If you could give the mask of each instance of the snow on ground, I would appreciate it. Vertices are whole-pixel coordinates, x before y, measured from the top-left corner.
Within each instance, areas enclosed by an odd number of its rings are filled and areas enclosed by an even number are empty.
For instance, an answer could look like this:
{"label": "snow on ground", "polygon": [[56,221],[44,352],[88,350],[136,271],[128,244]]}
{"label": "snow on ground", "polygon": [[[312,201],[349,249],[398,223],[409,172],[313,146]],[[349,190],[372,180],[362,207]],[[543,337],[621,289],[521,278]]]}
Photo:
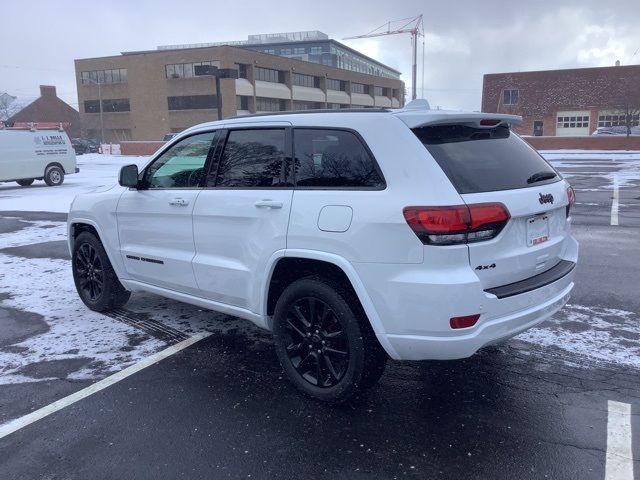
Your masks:
{"label": "snow on ground", "polygon": [[67,213],[74,197],[78,194],[107,189],[117,184],[118,172],[122,166],[134,163],[140,167],[146,163],[148,156],[125,156],[113,155],[85,154],[77,157],[77,162],[80,172],[76,174],[66,175],[63,185],[56,187],[49,187],[42,181],[37,181],[29,187],[21,187],[14,182],[0,183],[0,210],[37,211],[60,212]]}
{"label": "snow on ground", "polygon": [[[640,185],[640,152],[634,151],[599,151],[577,150],[558,150],[554,151],[540,151],[541,155],[557,169],[561,170],[563,176],[569,180],[573,177],[601,177],[606,183],[605,188],[610,189],[616,185],[620,187],[631,187]],[[572,173],[572,168],[580,168],[582,173]],[[595,192],[601,189],[590,189]],[[590,169],[586,174],[585,169]]]}

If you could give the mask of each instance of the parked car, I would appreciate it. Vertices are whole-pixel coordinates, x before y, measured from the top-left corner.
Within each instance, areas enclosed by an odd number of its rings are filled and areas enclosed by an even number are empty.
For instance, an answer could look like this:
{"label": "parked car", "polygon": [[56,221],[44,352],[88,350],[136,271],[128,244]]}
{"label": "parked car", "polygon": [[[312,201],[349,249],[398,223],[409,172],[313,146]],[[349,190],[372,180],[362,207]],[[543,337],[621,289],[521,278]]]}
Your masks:
{"label": "parked car", "polygon": [[[610,127],[598,127],[591,135],[598,136],[606,136],[611,135],[622,136],[626,136],[628,132],[626,126],[614,126]],[[640,126],[635,126],[630,128],[630,135],[640,135]]]}
{"label": "parked car", "polygon": [[182,132],[160,150],[140,172],[134,164],[121,168],[118,188],[75,197],[68,219],[68,232],[75,284],[81,299],[91,309],[104,312],[124,305],[132,291],[146,291],[250,320],[273,333],[276,352],[287,376],[304,394],[337,403],[378,382],[388,357],[398,360],[458,359],[468,357],[484,346],[500,342],[542,322],[568,302],[579,250],[570,228],[574,193],[567,181],[509,127],[522,120],[517,116],[406,108],[402,110],[350,110],[259,115],[202,124]]}
{"label": "parked car", "polygon": [[78,173],[75,154],[68,136],[63,130],[53,129],[36,130],[16,128],[0,129],[0,182],[16,181],[20,186],[29,186],[36,180],[44,180],[48,186],[57,186],[62,184],[66,175]]}
{"label": "parked car", "polygon": [[81,155],[87,153],[98,153],[100,147],[99,143],[94,140],[90,140],[79,138],[71,139],[71,143],[76,155]]}

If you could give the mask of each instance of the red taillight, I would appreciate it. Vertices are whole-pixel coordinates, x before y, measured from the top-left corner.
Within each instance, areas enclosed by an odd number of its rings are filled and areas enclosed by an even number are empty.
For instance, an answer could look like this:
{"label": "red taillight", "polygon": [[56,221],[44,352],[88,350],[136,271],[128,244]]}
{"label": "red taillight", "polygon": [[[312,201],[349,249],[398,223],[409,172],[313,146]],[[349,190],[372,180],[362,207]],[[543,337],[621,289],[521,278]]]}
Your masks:
{"label": "red taillight", "polygon": [[569,216],[571,207],[575,204],[576,200],[575,191],[570,185],[566,190],[567,195],[568,199],[568,203],[566,207],[566,217],[568,218]]}
{"label": "red taillight", "polygon": [[500,122],[501,124],[501,120],[497,119],[483,119],[479,122],[481,126],[494,126],[499,124]]}
{"label": "red taillight", "polygon": [[473,314],[475,315],[462,316],[458,317],[454,317],[450,319],[450,327],[453,329],[467,328],[475,325],[480,317],[480,314]]}
{"label": "red taillight", "polygon": [[502,203],[484,203],[483,204],[461,205],[442,207],[407,207],[402,211],[408,224],[424,244],[448,245],[479,241],[494,238],[505,226],[510,217],[509,212]]}

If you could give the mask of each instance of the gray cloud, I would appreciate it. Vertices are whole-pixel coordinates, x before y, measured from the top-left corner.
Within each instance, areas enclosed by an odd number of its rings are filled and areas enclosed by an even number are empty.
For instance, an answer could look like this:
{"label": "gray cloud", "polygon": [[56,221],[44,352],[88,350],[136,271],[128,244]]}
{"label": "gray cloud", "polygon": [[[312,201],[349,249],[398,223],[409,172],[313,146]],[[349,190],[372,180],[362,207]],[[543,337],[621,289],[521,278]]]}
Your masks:
{"label": "gray cloud", "polygon": [[[640,52],[632,57],[640,45],[637,23],[640,16],[640,1],[625,0],[605,2],[601,0],[520,2],[499,0],[442,2],[372,0],[352,3],[329,0],[321,3],[264,1],[227,2],[198,0],[133,2],[116,0],[89,4],[66,0],[42,1],[3,4],[0,22],[0,90],[23,96],[37,94],[39,84],[56,84],[61,97],[73,104],[77,103],[73,59],[116,54],[125,50],[153,49],[158,45],[241,39],[252,33],[305,30],[320,30],[339,40],[343,37],[365,33],[388,20],[424,13],[426,33],[424,94],[432,104],[450,108],[479,109],[483,75],[492,72],[611,65],[619,58],[623,64],[640,63]],[[411,51],[408,34],[398,36],[344,42],[403,72],[403,79],[409,84]],[[418,88],[422,85],[419,66]]]}

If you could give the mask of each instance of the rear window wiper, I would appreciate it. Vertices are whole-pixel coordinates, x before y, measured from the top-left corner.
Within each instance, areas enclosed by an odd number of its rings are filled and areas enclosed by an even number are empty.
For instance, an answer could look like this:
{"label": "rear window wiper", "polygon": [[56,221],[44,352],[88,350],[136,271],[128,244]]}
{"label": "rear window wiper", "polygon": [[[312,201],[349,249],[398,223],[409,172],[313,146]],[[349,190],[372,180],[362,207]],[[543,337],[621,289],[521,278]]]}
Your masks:
{"label": "rear window wiper", "polygon": [[527,183],[530,184],[535,183],[541,181],[552,179],[558,176],[557,175],[556,173],[552,171],[542,171],[533,174],[527,179]]}

